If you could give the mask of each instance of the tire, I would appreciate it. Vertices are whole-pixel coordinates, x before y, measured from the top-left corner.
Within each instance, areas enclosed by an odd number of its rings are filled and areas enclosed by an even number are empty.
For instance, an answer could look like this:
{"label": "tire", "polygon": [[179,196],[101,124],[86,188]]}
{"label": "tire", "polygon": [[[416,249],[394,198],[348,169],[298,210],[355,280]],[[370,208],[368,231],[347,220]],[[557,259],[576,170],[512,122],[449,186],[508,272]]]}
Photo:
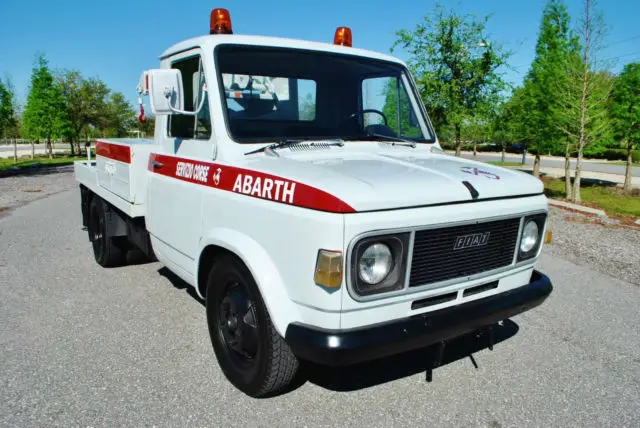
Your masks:
{"label": "tire", "polygon": [[126,256],[126,251],[119,246],[117,240],[112,237],[107,237],[107,232],[105,202],[95,195],[91,200],[89,207],[89,225],[88,230],[89,238],[92,243],[94,257],[97,263],[103,267],[114,267],[124,264]]}
{"label": "tire", "polygon": [[208,276],[206,296],[206,310],[208,327],[214,351],[221,369],[226,377],[234,386],[247,395],[256,398],[272,395],[288,388],[295,381],[299,368],[299,362],[288,345],[275,329],[255,281],[249,271],[238,258],[226,254],[217,258]]}

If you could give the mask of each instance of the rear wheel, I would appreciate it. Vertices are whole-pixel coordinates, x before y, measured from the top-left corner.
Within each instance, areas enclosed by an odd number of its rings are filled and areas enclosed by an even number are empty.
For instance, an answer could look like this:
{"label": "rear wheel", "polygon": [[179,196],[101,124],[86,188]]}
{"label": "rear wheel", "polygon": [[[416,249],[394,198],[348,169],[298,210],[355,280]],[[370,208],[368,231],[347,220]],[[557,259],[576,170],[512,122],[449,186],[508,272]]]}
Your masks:
{"label": "rear wheel", "polygon": [[89,208],[89,223],[88,232],[91,243],[92,242],[94,257],[97,263],[103,267],[111,267],[123,264],[126,256],[126,251],[121,248],[116,238],[107,236],[107,231],[106,212],[104,202],[98,197],[93,196]]}
{"label": "rear wheel", "polygon": [[240,260],[230,255],[224,255],[217,259],[209,274],[206,295],[206,307],[208,327],[214,351],[223,373],[234,386],[249,396],[258,397],[270,395],[286,389],[294,381],[300,364],[289,347],[273,326],[256,284],[248,270]]}

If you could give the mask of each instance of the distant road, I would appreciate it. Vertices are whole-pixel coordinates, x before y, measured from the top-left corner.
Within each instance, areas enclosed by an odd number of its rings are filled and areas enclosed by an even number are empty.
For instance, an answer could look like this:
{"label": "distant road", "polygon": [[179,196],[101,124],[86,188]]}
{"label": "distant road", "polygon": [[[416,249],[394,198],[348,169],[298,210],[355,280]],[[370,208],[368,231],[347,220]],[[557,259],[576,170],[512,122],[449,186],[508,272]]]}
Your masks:
{"label": "distant road", "polygon": [[[602,163],[596,161],[590,160],[583,163],[583,170],[586,171],[623,175],[625,174],[625,166]],[[542,157],[541,164],[542,168],[546,167],[555,168],[564,168],[564,159],[558,158],[548,158]],[[483,161],[501,161],[501,153],[477,153],[476,160]],[[521,160],[522,156],[518,154],[508,154],[504,157],[506,161],[511,162],[515,161],[518,162]],[[632,175],[635,177],[640,177],[640,167],[634,166],[632,169]],[[533,165],[534,159],[533,155],[527,154],[525,163],[529,165]],[[473,153],[462,153],[462,157],[473,159]],[[572,168],[575,167],[575,158],[571,163]]]}

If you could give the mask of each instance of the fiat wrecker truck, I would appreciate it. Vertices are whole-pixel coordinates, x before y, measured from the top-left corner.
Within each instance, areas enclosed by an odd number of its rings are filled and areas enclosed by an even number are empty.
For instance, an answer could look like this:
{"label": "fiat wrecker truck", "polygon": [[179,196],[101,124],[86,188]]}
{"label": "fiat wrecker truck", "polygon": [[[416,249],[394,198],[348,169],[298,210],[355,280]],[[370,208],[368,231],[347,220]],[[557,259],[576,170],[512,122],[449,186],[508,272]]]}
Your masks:
{"label": "fiat wrecker truck", "polygon": [[147,100],[156,119],[153,139],[99,139],[95,145],[95,157],[75,162],[75,179],[79,182],[82,218],[97,263],[104,268],[124,265],[131,250],[138,250],[185,281],[206,304],[206,316],[213,352],[225,377],[238,389],[253,398],[275,394],[292,385],[303,361],[332,366],[355,364],[429,346],[441,348],[453,338],[485,332],[493,325],[542,304],[552,291],[552,283],[536,266],[544,244],[550,240],[547,200],[540,180],[528,174],[457,157],[443,151],[407,65],[395,57],[354,47],[350,28],[338,27],[331,43],[234,34],[228,10],[213,9],[208,33],[170,46],[159,58],[159,68],[142,71],[137,87],[140,98]]}

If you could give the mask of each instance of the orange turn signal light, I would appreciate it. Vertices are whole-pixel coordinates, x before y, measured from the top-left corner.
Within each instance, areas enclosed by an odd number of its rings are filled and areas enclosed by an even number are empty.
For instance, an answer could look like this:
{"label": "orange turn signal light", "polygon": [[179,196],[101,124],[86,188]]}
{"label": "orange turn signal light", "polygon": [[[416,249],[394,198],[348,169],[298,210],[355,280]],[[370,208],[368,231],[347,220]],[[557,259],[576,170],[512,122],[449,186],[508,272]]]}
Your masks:
{"label": "orange turn signal light", "polygon": [[346,27],[337,27],[334,37],[334,44],[337,45],[352,47],[352,33],[350,28]]}
{"label": "orange turn signal light", "polygon": [[210,17],[210,34],[233,34],[232,29],[232,25],[230,15],[227,9],[221,8],[217,8],[212,10]]}
{"label": "orange turn signal light", "polygon": [[552,225],[550,221],[548,221],[544,239],[544,243],[546,244],[551,242],[552,240]]}
{"label": "orange turn signal light", "polygon": [[323,287],[334,288],[340,287],[343,275],[343,257],[341,251],[334,251],[321,249],[318,253],[314,277],[315,283]]}

